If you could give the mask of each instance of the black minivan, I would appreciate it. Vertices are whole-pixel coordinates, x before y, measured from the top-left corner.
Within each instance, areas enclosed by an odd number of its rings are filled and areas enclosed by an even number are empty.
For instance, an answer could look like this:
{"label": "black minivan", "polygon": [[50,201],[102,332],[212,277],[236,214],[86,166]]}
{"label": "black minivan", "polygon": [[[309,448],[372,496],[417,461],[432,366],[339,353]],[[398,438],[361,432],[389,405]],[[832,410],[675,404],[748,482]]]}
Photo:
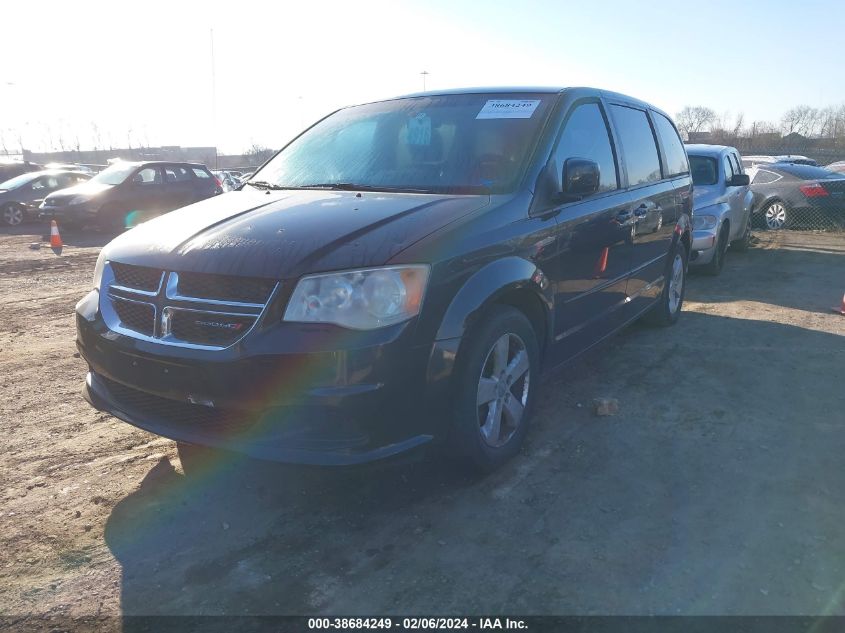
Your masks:
{"label": "black minivan", "polygon": [[427,93],[341,109],[321,120],[284,147],[236,191],[177,210],[123,234],[103,248],[95,269],[94,289],[77,304],[78,348],[90,367],[84,393],[91,404],[130,423],[181,442],[233,450],[261,458],[309,464],[342,465],[382,459],[426,445],[440,445],[483,471],[495,468],[517,452],[525,436],[541,372],[566,362],[639,316],[665,326],[677,321],[683,301],[691,225],[691,183],[686,153],[673,123],[662,111],[635,99],[596,89],[478,89]]}

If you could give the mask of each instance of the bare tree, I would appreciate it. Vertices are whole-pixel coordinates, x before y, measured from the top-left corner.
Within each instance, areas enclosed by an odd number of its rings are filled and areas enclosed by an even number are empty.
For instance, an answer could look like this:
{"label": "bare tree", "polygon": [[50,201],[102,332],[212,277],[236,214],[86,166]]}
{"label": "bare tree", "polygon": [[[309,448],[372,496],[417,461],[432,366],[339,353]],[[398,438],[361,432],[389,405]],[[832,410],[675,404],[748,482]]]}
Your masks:
{"label": "bare tree", "polygon": [[818,120],[818,112],[816,109],[806,105],[802,105],[789,109],[783,116],[781,122],[781,129],[784,136],[796,133],[806,137],[812,136]]}
{"label": "bare tree", "polygon": [[705,127],[712,126],[717,120],[717,114],[710,108],[699,106],[685,106],[676,116],[676,122],[680,131],[684,136],[688,137],[690,133],[697,133],[703,131]]}
{"label": "bare tree", "polygon": [[735,139],[739,138],[744,135],[744,113],[741,112],[736,115],[732,130],[732,137]]}
{"label": "bare tree", "polygon": [[92,133],[92,139],[95,151],[101,149],[102,142],[100,129],[96,122],[92,121],[91,123]]}
{"label": "bare tree", "polygon": [[257,166],[264,163],[267,159],[268,160],[276,151],[256,143],[252,143],[254,144],[244,153],[244,157],[251,166]]}

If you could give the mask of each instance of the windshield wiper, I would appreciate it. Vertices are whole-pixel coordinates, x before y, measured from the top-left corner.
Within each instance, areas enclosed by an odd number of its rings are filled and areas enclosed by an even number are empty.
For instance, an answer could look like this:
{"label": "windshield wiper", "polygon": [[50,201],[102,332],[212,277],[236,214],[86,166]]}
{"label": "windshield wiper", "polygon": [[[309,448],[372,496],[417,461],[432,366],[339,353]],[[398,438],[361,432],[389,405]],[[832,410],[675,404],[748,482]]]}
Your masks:
{"label": "windshield wiper", "polygon": [[319,189],[345,191],[372,191],[395,192],[430,193],[431,192],[425,189],[403,187],[381,186],[367,185],[348,182],[341,182],[339,183],[318,183],[294,187],[297,189]]}
{"label": "windshield wiper", "polygon": [[250,180],[245,183],[260,189],[277,190],[289,189],[289,187],[285,187],[281,186],[265,181],[252,181]]}

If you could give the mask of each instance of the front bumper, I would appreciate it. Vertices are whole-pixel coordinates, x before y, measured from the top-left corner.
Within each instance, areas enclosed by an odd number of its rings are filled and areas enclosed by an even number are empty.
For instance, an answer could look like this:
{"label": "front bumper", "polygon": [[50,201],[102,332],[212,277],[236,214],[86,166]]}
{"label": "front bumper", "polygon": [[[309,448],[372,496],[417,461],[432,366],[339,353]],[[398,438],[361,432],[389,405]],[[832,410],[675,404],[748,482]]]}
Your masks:
{"label": "front bumper", "polygon": [[717,238],[717,229],[697,230],[693,231],[690,262],[691,266],[705,265],[711,262],[715,253]]}
{"label": "front bumper", "polygon": [[450,377],[457,341],[412,345],[414,321],[370,332],[354,332],[331,326],[284,323],[252,332],[236,345],[222,350],[202,350],[160,345],[109,331],[98,312],[92,313],[93,298],[77,311],[78,349],[90,368],[82,394],[92,405],[134,425],[172,439],[244,453],[257,458],[294,463],[322,465],[350,465],[388,458],[421,446],[445,435]]}
{"label": "front bumper", "polygon": [[44,206],[40,207],[37,216],[39,220],[55,220],[58,222],[64,221],[69,222],[79,222],[88,221],[94,218],[96,214],[95,210],[84,204],[79,205],[54,207],[48,207]]}

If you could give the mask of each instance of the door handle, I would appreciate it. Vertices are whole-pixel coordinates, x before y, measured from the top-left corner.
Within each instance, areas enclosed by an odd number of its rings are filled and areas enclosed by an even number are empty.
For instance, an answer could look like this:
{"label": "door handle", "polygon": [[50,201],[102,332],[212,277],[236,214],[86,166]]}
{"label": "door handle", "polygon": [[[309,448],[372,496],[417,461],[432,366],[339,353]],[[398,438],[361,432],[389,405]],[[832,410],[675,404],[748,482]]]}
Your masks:
{"label": "door handle", "polygon": [[622,210],[617,213],[615,217],[615,222],[622,226],[630,225],[635,213],[631,210]]}
{"label": "door handle", "polygon": [[644,204],[642,204],[634,210],[634,214],[638,217],[644,217],[646,216],[648,212],[648,207]]}

